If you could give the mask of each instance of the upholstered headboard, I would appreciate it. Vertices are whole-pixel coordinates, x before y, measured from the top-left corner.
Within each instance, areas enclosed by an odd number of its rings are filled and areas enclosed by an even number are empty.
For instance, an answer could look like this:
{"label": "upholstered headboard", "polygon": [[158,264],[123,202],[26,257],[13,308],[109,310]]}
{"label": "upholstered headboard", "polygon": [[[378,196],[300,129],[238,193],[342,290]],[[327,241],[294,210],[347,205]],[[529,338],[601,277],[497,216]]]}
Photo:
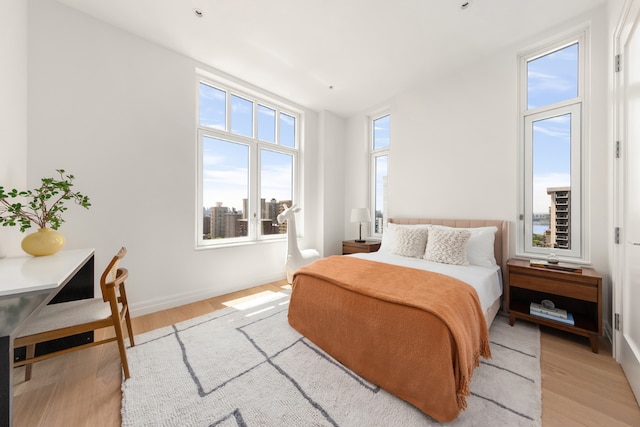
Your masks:
{"label": "upholstered headboard", "polygon": [[508,221],[494,220],[479,220],[457,219],[438,219],[416,218],[390,218],[389,222],[397,224],[428,224],[441,225],[458,228],[472,228],[479,227],[496,226],[498,230],[495,235],[494,250],[495,259],[497,263],[502,269],[503,279],[506,274],[506,264],[509,258],[509,226]]}

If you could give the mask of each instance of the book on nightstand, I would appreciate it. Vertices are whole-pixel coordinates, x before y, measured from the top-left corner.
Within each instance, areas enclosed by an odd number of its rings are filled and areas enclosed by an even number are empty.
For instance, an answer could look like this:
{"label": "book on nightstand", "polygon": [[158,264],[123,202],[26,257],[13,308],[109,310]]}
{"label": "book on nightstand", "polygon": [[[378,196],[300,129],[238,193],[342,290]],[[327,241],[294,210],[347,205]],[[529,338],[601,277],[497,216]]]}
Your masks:
{"label": "book on nightstand", "polygon": [[540,317],[567,324],[571,325],[575,325],[574,317],[571,313],[567,313],[567,317],[566,319],[559,317],[554,316],[540,312],[538,312],[530,310],[531,315]]}
{"label": "book on nightstand", "polygon": [[533,312],[546,314],[558,318],[567,319],[568,315],[567,311],[563,309],[557,308],[556,307],[552,308],[545,307],[541,304],[530,302],[530,312],[533,313]]}
{"label": "book on nightstand", "polygon": [[533,267],[543,267],[548,269],[552,269],[562,271],[578,273],[582,273],[582,267],[578,265],[571,264],[565,263],[552,263],[545,260],[538,260],[532,259],[529,264]]}

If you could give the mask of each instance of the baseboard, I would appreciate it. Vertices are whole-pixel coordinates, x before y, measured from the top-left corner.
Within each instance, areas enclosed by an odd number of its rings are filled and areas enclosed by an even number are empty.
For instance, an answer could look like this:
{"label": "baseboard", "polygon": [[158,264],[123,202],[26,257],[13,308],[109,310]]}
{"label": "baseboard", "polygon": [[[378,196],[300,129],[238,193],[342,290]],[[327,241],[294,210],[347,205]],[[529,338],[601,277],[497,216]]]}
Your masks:
{"label": "baseboard", "polygon": [[136,317],[176,307],[219,296],[265,284],[286,279],[286,275],[279,274],[269,277],[263,277],[259,283],[238,284],[226,286],[221,288],[202,290],[177,294],[161,298],[152,299],[140,302],[129,304],[130,312],[132,317]]}

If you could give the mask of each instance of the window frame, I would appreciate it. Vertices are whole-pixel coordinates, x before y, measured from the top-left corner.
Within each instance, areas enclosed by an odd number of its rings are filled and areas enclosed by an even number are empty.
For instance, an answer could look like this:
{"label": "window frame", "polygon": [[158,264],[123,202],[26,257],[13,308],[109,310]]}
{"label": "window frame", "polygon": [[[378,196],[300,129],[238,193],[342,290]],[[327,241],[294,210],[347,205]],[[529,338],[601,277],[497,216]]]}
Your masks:
{"label": "window frame", "polygon": [[[370,173],[370,178],[369,182],[370,190],[370,202],[369,202],[371,218],[370,227],[370,235],[373,237],[381,237],[386,217],[386,208],[388,200],[387,187],[386,183],[383,184],[383,191],[382,226],[380,232],[376,232],[376,201],[377,179],[376,171],[378,158],[383,157],[387,157],[387,180],[388,178],[388,166],[391,143],[391,113],[389,109],[385,109],[368,116],[368,138]],[[388,116],[389,118],[389,144],[385,147],[374,149],[375,121]]]}
{"label": "window frame", "polygon": [[[518,219],[517,223],[516,256],[535,258],[545,257],[553,253],[559,258],[567,261],[588,263],[590,258],[588,205],[589,201],[589,148],[589,130],[587,125],[590,76],[588,65],[590,61],[589,26],[559,38],[535,48],[518,56],[519,101],[519,142],[518,146],[519,152]],[[571,249],[535,247],[532,243],[533,227],[533,208],[532,204],[533,180],[532,126],[535,121],[562,115],[570,112],[572,118],[571,127]],[[528,109],[528,63],[533,60],[578,43],[578,80],[576,97],[546,105]]]}
{"label": "window frame", "polygon": [[[287,234],[262,234],[262,220],[261,192],[262,186],[262,168],[261,157],[263,149],[292,156],[291,185],[291,204],[297,203],[300,198],[299,172],[300,166],[301,137],[304,117],[301,111],[289,104],[239,88],[234,85],[226,84],[210,77],[197,74],[195,83],[196,105],[195,125],[196,131],[196,217],[195,246],[196,250],[287,240]],[[204,206],[203,183],[204,170],[203,165],[204,156],[203,145],[205,137],[212,138],[248,146],[248,195],[246,216],[248,223],[247,236],[218,239],[204,239],[204,210],[211,207]],[[201,83],[225,92],[225,129],[203,125],[200,122],[200,87]],[[232,116],[231,109],[232,95],[252,102],[252,137],[232,132],[231,124]],[[274,110],[275,142],[264,141],[259,138],[258,126],[260,106]],[[294,148],[280,143],[281,120],[280,113],[295,118],[294,139]]]}

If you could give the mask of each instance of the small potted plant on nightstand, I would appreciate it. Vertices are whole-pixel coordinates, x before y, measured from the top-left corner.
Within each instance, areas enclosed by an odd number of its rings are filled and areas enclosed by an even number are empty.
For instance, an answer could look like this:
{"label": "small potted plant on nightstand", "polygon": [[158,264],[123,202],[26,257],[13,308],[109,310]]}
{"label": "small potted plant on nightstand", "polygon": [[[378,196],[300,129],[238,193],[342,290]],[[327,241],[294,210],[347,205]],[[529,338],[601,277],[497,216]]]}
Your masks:
{"label": "small potted plant on nightstand", "polygon": [[34,256],[52,255],[61,249],[65,243],[65,237],[57,231],[64,221],[62,215],[68,208],[63,204],[67,201],[73,200],[76,204],[88,209],[91,205],[87,196],[72,190],[74,176],[66,173],[63,169],[58,169],[59,178],[42,178],[40,186],[32,190],[20,191],[13,189],[8,192],[0,185],[0,225],[5,226],[19,226],[22,233],[34,224],[39,227],[37,232],[27,235],[22,242],[22,249],[27,253]]}

